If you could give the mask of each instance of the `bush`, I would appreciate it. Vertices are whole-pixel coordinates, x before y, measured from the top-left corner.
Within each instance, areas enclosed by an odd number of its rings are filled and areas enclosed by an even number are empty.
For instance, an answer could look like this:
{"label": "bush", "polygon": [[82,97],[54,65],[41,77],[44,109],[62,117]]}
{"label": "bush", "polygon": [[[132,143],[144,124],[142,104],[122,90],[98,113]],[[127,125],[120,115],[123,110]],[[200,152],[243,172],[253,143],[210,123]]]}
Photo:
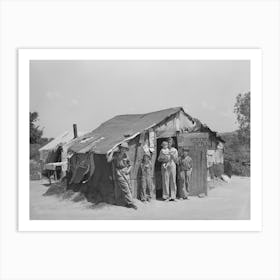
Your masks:
{"label": "bush", "polygon": [[226,141],[225,146],[225,151],[224,160],[229,162],[231,164],[232,168],[232,172],[234,175],[243,176],[250,176],[250,146],[248,145],[244,145],[239,139],[238,134],[237,132],[233,132],[231,133],[227,133],[221,134],[222,138]]}
{"label": "bush", "polygon": [[230,161],[230,163],[232,166],[232,171],[234,175],[243,176],[250,176],[250,166],[244,165],[243,163],[234,161]]}
{"label": "bush", "polygon": [[30,180],[40,180],[41,178],[41,167],[39,162],[38,164],[38,162],[34,160],[30,160]]}
{"label": "bush", "polygon": [[39,161],[40,157],[39,150],[41,146],[40,144],[30,144],[30,159],[37,161]]}

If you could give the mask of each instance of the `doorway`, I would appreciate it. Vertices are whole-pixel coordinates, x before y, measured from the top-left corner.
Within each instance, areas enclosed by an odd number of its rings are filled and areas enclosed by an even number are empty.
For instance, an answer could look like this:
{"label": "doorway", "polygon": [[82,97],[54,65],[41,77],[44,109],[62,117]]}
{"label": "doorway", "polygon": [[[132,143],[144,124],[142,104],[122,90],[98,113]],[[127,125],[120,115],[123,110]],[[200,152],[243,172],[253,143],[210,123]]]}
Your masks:
{"label": "doorway", "polygon": [[[156,199],[161,199],[162,197],[162,184],[161,167],[161,163],[157,160],[161,149],[161,144],[163,141],[167,141],[167,140],[169,137],[165,138],[157,138],[157,146],[155,166],[154,170],[155,178],[156,195]],[[172,137],[172,138],[174,142],[174,146],[178,151],[178,143],[177,138],[176,136]]]}

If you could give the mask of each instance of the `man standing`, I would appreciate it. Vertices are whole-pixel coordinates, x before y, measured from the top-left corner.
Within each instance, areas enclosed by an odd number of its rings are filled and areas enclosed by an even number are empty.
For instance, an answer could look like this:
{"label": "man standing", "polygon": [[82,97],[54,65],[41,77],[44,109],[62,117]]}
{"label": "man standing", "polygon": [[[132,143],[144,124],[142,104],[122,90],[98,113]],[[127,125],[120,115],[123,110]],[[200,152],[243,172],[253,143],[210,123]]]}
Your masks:
{"label": "man standing", "polygon": [[190,181],[192,172],[193,162],[192,164],[192,159],[189,155],[189,149],[187,148],[183,148],[183,153],[181,157],[179,159],[179,197],[183,199],[188,199],[188,195],[190,191]]}
{"label": "man standing", "polygon": [[168,138],[168,144],[169,154],[168,156],[161,153],[160,154],[158,160],[163,163],[162,164],[161,170],[162,176],[162,180],[163,196],[162,196],[164,200],[175,201],[176,199],[177,186],[176,183],[176,165],[178,161],[178,154],[177,150],[173,145],[173,140],[170,136],[170,138]]}

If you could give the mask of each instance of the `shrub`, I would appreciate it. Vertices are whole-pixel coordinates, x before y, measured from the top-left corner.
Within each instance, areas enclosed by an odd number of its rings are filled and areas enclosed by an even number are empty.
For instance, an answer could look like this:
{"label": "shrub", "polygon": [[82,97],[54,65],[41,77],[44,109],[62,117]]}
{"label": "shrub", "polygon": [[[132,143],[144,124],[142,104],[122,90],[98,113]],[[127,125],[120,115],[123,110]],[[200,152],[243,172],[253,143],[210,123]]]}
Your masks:
{"label": "shrub", "polygon": [[232,172],[234,175],[243,176],[250,176],[250,146],[248,145],[244,145],[239,139],[238,134],[237,132],[233,132],[231,133],[227,133],[221,134],[222,138],[226,141],[225,146],[225,152],[224,159],[230,163],[232,167]]}

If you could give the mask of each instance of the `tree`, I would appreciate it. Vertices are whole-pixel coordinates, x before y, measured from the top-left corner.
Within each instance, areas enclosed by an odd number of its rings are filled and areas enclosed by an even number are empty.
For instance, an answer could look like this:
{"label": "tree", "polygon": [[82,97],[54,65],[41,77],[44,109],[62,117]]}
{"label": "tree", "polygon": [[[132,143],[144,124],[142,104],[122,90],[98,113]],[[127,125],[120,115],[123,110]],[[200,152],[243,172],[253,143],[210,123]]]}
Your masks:
{"label": "tree", "polygon": [[39,143],[41,142],[42,134],[43,134],[43,130],[40,129],[38,125],[35,124],[39,121],[38,120],[39,114],[36,112],[30,112],[30,144],[34,144]]}
{"label": "tree", "polygon": [[246,145],[250,146],[250,92],[249,92],[242,94],[238,94],[236,98],[236,102],[234,106],[234,113],[236,114],[238,123],[239,125],[238,136],[241,142]]}

